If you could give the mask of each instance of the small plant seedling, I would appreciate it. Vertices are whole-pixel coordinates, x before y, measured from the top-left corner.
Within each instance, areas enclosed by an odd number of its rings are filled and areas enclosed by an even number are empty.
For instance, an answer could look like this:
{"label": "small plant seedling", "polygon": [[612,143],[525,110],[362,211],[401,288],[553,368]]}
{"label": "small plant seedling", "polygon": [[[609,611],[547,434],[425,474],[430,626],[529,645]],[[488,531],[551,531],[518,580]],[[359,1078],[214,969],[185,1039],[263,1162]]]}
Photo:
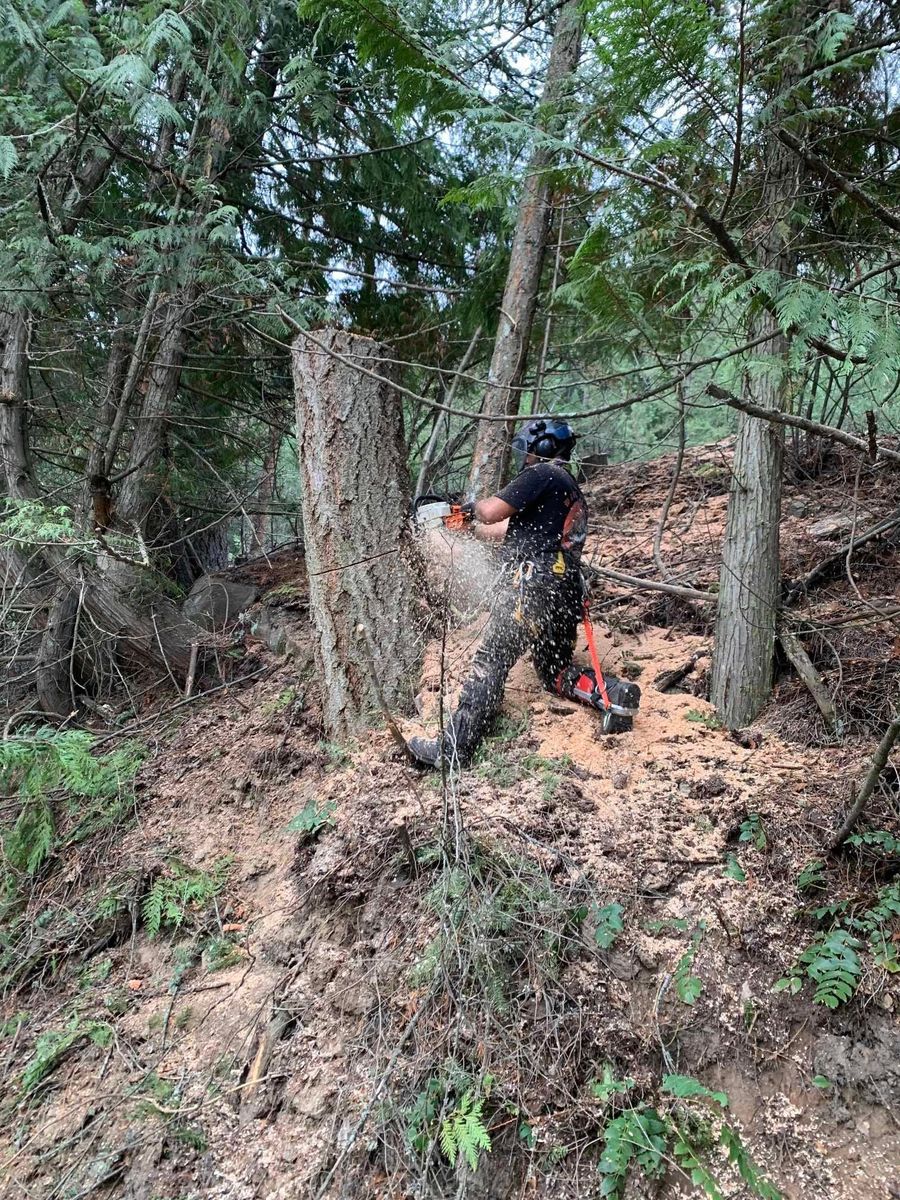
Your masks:
{"label": "small plant seedling", "polygon": [[726,857],[726,863],[724,871],[725,876],[738,882],[746,882],[747,876],[736,855],[730,852]]}
{"label": "small plant seedling", "polygon": [[703,983],[699,976],[692,973],[692,968],[705,932],[705,923],[701,922],[692,937],[690,947],[680,958],[673,972],[673,979],[677,996],[686,1005],[693,1005],[702,993],[703,989]]}
{"label": "small plant seedling", "polygon": [[757,813],[749,813],[747,817],[740,825],[739,841],[752,844],[759,851],[765,850],[767,845],[767,837],[761,816]]}
{"label": "small plant seedling", "polygon": [[600,949],[606,950],[612,947],[624,928],[623,917],[624,910],[621,904],[614,902],[602,907],[595,907],[590,914],[595,922],[594,941]]}
{"label": "small plant seedling", "polygon": [[696,709],[689,709],[685,714],[685,718],[688,722],[699,724],[711,730],[718,730],[723,727],[720,719],[713,713],[706,713]]}
{"label": "small plant seedling", "polygon": [[491,1140],[482,1115],[484,1099],[470,1089],[463,1094],[457,1106],[443,1122],[440,1137],[441,1149],[451,1164],[456,1167],[463,1158],[472,1172],[477,1171],[481,1152],[491,1150]]}

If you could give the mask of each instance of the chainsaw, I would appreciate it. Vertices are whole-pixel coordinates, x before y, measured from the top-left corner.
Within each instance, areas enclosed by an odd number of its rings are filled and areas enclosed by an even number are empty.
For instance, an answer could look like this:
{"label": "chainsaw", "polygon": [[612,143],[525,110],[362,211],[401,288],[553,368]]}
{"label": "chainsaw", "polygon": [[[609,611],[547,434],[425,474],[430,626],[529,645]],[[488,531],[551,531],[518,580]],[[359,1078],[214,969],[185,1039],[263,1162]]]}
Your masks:
{"label": "chainsaw", "polygon": [[559,674],[556,681],[556,692],[562,696],[577,700],[598,710],[601,715],[601,728],[604,733],[619,733],[632,731],[634,718],[638,713],[641,693],[638,685],[603,673],[596,645],[588,601],[586,596],[583,602],[583,623],[592,666],[584,669],[574,663]]}

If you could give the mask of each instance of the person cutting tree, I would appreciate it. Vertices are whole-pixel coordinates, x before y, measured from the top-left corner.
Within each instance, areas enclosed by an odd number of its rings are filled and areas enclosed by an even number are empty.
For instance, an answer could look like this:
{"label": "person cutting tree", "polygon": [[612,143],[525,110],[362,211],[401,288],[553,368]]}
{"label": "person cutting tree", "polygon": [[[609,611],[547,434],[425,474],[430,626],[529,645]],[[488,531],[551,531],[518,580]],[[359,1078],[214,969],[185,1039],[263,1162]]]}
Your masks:
{"label": "person cutting tree", "polygon": [[[588,521],[587,502],[567,467],[577,438],[566,422],[551,419],[531,421],[511,442],[517,475],[498,495],[459,507],[447,521],[448,528],[470,528],[480,540],[501,542],[502,584],[470,673],[463,686],[457,710],[437,739],[411,738],[408,746],[421,765],[434,768],[444,762],[467,766],[500,707],[509,670],[530,647],[534,664],[544,686],[554,693],[592,705],[602,712],[606,732],[629,730],[641,696],[637,685],[603,677],[593,644],[580,565]],[[595,666],[585,669],[572,663],[578,624],[584,618]]]}

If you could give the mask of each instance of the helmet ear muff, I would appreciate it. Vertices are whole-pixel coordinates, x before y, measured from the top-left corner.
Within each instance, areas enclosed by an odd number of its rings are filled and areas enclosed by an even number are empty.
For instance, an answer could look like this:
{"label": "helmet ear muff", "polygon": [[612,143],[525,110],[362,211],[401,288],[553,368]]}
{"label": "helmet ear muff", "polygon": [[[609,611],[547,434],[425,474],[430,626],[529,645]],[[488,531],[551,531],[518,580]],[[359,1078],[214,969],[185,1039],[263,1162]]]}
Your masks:
{"label": "helmet ear muff", "polygon": [[546,434],[533,441],[530,452],[542,458],[552,458],[556,456],[559,449],[559,445],[557,439],[551,434]]}

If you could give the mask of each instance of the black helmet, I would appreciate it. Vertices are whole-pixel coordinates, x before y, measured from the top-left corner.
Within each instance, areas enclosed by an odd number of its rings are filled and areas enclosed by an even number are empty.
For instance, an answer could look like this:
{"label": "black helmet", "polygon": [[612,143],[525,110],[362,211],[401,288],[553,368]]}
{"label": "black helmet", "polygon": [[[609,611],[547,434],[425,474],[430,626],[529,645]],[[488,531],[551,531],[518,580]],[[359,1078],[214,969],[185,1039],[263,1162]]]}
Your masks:
{"label": "black helmet", "polygon": [[577,437],[566,422],[551,418],[532,421],[514,437],[511,446],[514,460],[520,470],[527,454],[534,454],[543,459],[560,458],[568,462]]}

